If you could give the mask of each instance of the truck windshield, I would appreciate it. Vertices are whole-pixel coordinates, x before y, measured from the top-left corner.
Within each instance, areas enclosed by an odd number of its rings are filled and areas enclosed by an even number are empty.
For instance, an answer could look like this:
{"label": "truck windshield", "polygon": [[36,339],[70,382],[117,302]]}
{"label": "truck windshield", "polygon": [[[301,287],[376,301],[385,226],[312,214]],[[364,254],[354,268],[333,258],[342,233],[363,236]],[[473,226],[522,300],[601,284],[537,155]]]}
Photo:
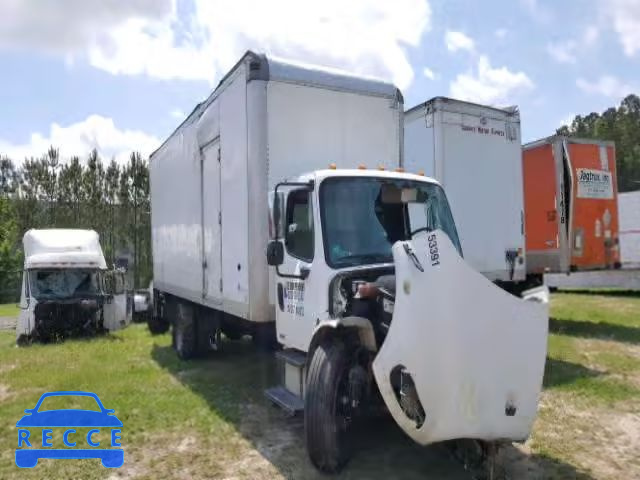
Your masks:
{"label": "truck windshield", "polygon": [[30,270],[29,275],[30,287],[31,295],[37,299],[44,298],[53,298],[58,299],[69,298],[79,296],[91,296],[101,293],[100,289],[98,271],[94,270],[80,269],[51,269],[49,270]]}
{"label": "truck windshield", "polygon": [[325,256],[330,267],[337,268],[374,263],[392,262],[391,246],[397,241],[407,240],[418,230],[431,231],[439,229],[446,233],[462,256],[461,249],[454,221],[444,192],[439,185],[417,181],[368,177],[337,177],[324,180],[320,188],[321,216],[323,233],[325,241]]}

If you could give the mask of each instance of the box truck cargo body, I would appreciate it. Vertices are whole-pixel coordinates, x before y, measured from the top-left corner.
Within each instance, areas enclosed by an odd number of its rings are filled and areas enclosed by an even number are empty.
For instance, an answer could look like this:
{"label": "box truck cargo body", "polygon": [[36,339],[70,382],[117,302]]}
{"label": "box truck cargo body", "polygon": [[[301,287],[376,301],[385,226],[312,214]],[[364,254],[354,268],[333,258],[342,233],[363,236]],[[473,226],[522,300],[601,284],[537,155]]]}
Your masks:
{"label": "box truck cargo body", "polygon": [[545,286],[522,299],[503,291],[472,268],[462,258],[456,226],[443,187],[433,178],[394,170],[401,164],[403,102],[393,85],[271,59],[248,52],[213,92],[150,158],[154,285],[154,312],[148,326],[157,332],[170,325],[177,355],[184,359],[222,346],[220,330],[231,340],[246,332],[259,341],[275,325],[274,337],[283,348],[276,355],[282,363],[282,384],[265,390],[268,398],[290,413],[304,413],[306,446],[312,463],[323,472],[336,472],[348,461],[347,435],[353,420],[384,403],[401,428],[421,444],[466,437],[485,442],[526,439],[534,421],[545,363],[548,307]]}
{"label": "box truck cargo body", "polygon": [[269,233],[267,199],[276,182],[316,169],[326,168],[332,163],[342,168],[382,164],[391,169],[400,164],[402,97],[393,85],[296,65],[248,52],[220,83],[210,97],[198,106],[162,146],[151,156],[150,167],[154,285],[155,289],[214,308],[252,322],[270,322],[274,320],[273,299],[269,295],[268,267],[263,256]]}
{"label": "box truck cargo body", "polygon": [[527,271],[531,276],[546,273],[562,273],[578,270],[592,270],[619,267],[620,263],[615,147],[612,142],[554,136],[523,145]]}
{"label": "box truck cargo body", "polygon": [[507,282],[525,280],[522,173],[519,112],[515,108],[499,109],[441,97],[436,97],[405,112],[404,161],[407,171],[421,171],[439,181],[446,190],[456,222],[465,259],[488,279]]}

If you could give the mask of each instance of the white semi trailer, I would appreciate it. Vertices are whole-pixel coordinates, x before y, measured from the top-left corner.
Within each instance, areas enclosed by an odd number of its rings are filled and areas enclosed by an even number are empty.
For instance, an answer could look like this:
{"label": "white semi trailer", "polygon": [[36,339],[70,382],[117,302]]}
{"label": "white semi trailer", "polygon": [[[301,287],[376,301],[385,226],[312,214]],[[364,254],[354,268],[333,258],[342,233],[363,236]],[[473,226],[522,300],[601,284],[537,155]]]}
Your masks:
{"label": "white semi trailer", "polygon": [[407,170],[421,171],[439,181],[446,191],[457,224],[464,256],[467,262],[491,280],[511,289],[526,279],[525,255],[524,205],[520,117],[517,108],[501,109],[443,97],[436,97],[405,112],[404,159]]}
{"label": "white semi trailer", "polygon": [[132,304],[125,289],[124,271],[108,270],[97,233],[92,230],[66,229],[33,229],[26,232],[23,238],[24,266],[19,315],[16,330],[17,344],[23,344],[33,339],[48,341],[72,335],[91,334],[105,330],[112,331],[123,328],[131,322]]}
{"label": "white semi trailer", "polygon": [[401,164],[403,101],[394,85],[284,62],[249,52],[150,158],[154,284],[154,313],[149,327],[156,332],[171,326],[174,348],[180,358],[188,358],[220,346],[220,331],[233,339],[247,332],[263,343],[275,329],[283,370],[282,385],[267,390],[267,397],[290,413],[304,412],[306,443],[311,462],[323,472],[338,471],[348,459],[348,434],[353,420],[378,402],[385,405],[405,432],[421,444],[466,437],[483,441],[527,439],[535,416],[545,362],[548,310],[544,289],[526,301],[501,290],[462,260],[457,231],[444,190],[434,179],[394,170]]}

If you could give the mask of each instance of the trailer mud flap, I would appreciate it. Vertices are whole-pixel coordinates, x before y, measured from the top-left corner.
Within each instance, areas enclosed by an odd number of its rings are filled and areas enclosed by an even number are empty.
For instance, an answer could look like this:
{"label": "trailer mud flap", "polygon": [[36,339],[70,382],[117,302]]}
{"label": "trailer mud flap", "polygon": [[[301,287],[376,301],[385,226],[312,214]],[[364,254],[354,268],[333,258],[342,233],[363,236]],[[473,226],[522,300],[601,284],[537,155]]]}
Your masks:
{"label": "trailer mud flap", "polygon": [[418,443],[424,444],[458,438],[523,440],[528,437],[535,417],[545,364],[548,326],[548,292],[545,286],[528,300],[520,299],[499,288],[469,266],[460,256],[446,234],[439,231],[417,234],[412,241],[396,243],[392,249],[396,271],[396,300],[392,322],[386,338],[373,362],[374,375],[380,391],[394,419],[404,431]]}

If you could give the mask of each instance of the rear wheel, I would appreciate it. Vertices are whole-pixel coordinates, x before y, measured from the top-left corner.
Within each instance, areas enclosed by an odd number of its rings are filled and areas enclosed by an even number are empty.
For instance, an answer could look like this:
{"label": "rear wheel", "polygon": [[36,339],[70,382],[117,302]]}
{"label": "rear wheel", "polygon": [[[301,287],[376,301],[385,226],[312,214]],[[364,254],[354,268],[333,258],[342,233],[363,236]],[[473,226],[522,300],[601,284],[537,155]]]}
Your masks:
{"label": "rear wheel", "polygon": [[176,317],[174,322],[172,335],[174,348],[179,358],[183,360],[187,360],[194,357],[197,350],[195,321],[194,312],[191,306],[180,303],[177,307]]}
{"label": "rear wheel", "polygon": [[347,431],[351,420],[349,411],[348,388],[348,353],[345,346],[341,343],[331,343],[327,342],[319,346],[313,353],[307,377],[304,413],[305,434],[308,453],[311,461],[316,468],[322,472],[329,473],[338,472],[347,462],[350,456],[346,439]]}

